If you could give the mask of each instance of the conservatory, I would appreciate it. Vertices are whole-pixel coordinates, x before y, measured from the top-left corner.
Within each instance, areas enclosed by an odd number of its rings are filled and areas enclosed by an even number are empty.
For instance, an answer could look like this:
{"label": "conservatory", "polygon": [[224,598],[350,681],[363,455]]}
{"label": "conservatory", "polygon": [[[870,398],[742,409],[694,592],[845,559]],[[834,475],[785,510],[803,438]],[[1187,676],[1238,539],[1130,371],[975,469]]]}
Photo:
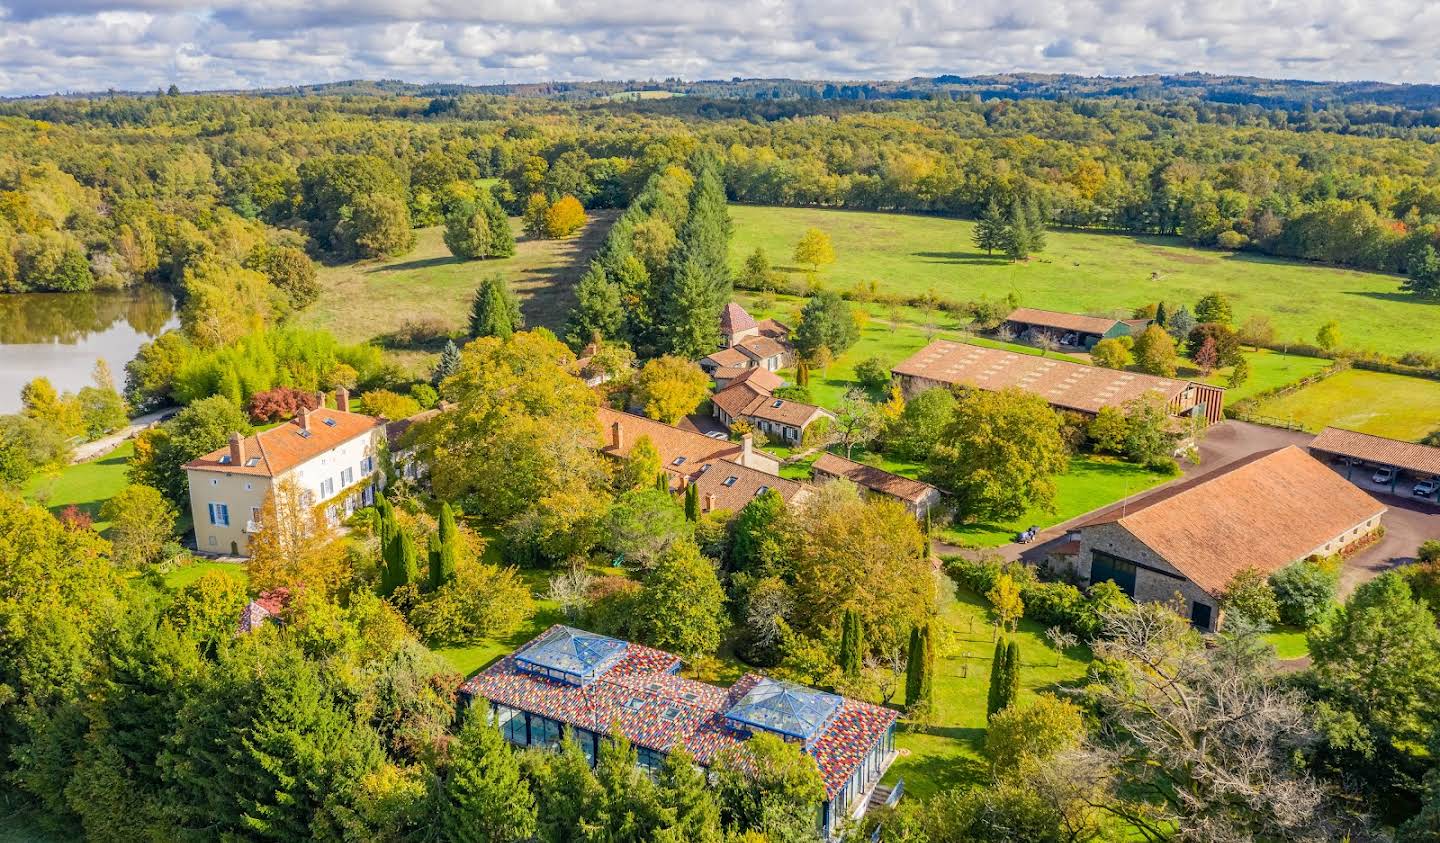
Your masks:
{"label": "conservatory", "polygon": [[897,713],[883,707],[756,674],[747,674],[728,689],[679,677],[681,659],[666,652],[558,624],[463,684],[462,693],[473,701],[484,700],[506,739],[518,746],[553,748],[569,736],[594,764],[601,742],[617,730],[635,745],[640,766],[654,772],[672,749],[683,747],[703,766],[758,732],[769,732],[797,745],[815,760],[827,791],[819,822],[826,838],[837,834],[847,819],[862,817],[871,802],[891,793],[898,798],[900,788],[876,789],[895,756],[893,734]]}

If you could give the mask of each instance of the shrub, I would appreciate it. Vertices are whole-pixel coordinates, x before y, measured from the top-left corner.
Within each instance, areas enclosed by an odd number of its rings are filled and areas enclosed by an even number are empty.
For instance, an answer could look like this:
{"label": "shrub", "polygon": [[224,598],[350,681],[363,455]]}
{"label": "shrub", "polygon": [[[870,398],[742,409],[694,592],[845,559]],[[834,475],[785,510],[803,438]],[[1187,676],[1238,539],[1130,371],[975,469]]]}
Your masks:
{"label": "shrub", "polygon": [[1254,568],[1248,568],[1237,573],[1221,596],[1221,604],[1227,612],[1253,623],[1274,624],[1279,618],[1279,614],[1275,590],[1260,571]]}
{"label": "shrub", "polygon": [[876,394],[880,393],[889,385],[891,378],[890,368],[884,361],[877,357],[871,357],[859,362],[854,369],[856,379],[862,387]]}
{"label": "shrub", "polygon": [[1328,614],[1333,605],[1338,583],[1338,572],[1331,570],[1322,561],[1312,559],[1293,564],[1271,575],[1270,584],[1274,591],[1280,620],[1285,624],[1302,628],[1308,628],[1321,622]]}
{"label": "shrub", "polygon": [[314,409],[319,405],[316,393],[282,386],[254,394],[251,398],[248,407],[248,412],[253,421],[260,423],[266,423],[294,417],[301,408]]}

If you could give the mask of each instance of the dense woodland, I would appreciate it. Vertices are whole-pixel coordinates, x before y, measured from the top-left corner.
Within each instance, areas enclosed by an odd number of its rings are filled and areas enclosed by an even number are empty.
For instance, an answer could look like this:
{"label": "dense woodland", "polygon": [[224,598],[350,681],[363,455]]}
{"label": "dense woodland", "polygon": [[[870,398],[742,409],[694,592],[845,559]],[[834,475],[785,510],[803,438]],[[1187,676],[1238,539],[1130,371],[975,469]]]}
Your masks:
{"label": "dense woodland", "polygon": [[[537,619],[537,593],[569,622],[680,653],[698,679],[751,668],[904,709],[906,729],[924,735],[935,718],[935,655],[952,632],[936,620],[945,575],[987,600],[995,634],[983,767],[970,785],[874,814],[854,838],[909,843],[964,841],[1437,839],[1440,785],[1432,748],[1440,738],[1440,545],[1420,549],[1421,563],[1363,586],[1336,608],[1337,561],[1310,559],[1275,574],[1238,576],[1223,599],[1234,626],[1207,643],[1166,605],[1134,605],[1111,583],[1086,589],[999,561],[951,559],[936,577],[926,531],[903,507],[834,482],[792,508],[772,489],[732,513],[672,496],[654,445],[642,438],[623,462],[597,452],[601,401],[671,422],[699,407],[710,385],[692,361],[715,347],[718,312],[733,290],[726,201],[880,209],[986,217],[1002,252],[1039,248],[1044,224],[1182,236],[1196,243],[1396,272],[1396,296],[1432,296],[1439,273],[1440,160],[1421,111],[1407,127],[1361,131],[1358,115],[1405,110],[1360,100],[1306,111],[1173,97],[831,96],[594,102],[449,90],[421,97],[378,86],[336,95],[53,98],[0,103],[0,288],[14,292],[171,284],[182,296],[181,327],[146,345],[127,368],[124,390],[102,366],[90,388],[61,396],[42,378],[27,386],[22,413],[0,418],[0,486],[21,487],[37,469],[67,460],[69,439],[112,431],[130,410],[178,404],[177,416],[137,436],[126,488],[104,505],[105,537],[79,512],[51,513],[0,491],[0,806],[97,840],[803,841],[812,838],[820,794],[813,764],[791,745],[761,739],[702,778],[680,753],[653,779],[637,771],[624,741],[609,744],[593,772],[573,745],[558,753],[514,752],[482,719],[456,710],[458,677],[435,650],[513,640]],[[862,363],[825,442],[910,459],[955,495],[957,518],[1013,517],[1054,500],[1054,478],[1082,451],[1175,471],[1165,409],[1139,403],[1085,422],[1022,393],[929,392],[906,403],[878,359]],[[432,468],[430,484],[394,480],[386,495],[336,531],[284,483],[267,499],[244,582],[215,571],[178,586],[166,578],[194,563],[174,539],[189,501],[181,465],[345,387],[363,410],[395,418],[449,402],[402,441]],[[345,345],[290,318],[314,302],[316,265],[405,254],[417,227],[441,225],[454,255],[479,262],[515,251],[506,215],[524,217],[526,237],[568,237],[598,207],[623,208],[585,272],[563,338],[526,326],[503,277],[488,275],[476,292],[468,335],[453,337],[432,372],[402,369],[374,345]],[[1213,366],[1240,353],[1227,302],[1215,294],[1167,315],[1132,345],[1105,349],[1115,365],[1174,373],[1178,342]],[[804,305],[795,338],[808,370],[857,342],[855,313],[837,292],[817,290]],[[1044,624],[1055,655],[1094,654],[1084,678],[1020,705],[1020,675],[1050,653],[1018,653],[1020,619]],[[1309,633],[1312,668],[1282,676],[1256,630],[1283,621]],[[236,636],[237,613],[251,595],[283,589],[296,598],[283,624]],[[616,377],[597,391],[576,378],[576,350],[598,339],[590,365]],[[821,265],[828,242],[818,231],[801,255]],[[766,277],[763,253],[743,273]]]}

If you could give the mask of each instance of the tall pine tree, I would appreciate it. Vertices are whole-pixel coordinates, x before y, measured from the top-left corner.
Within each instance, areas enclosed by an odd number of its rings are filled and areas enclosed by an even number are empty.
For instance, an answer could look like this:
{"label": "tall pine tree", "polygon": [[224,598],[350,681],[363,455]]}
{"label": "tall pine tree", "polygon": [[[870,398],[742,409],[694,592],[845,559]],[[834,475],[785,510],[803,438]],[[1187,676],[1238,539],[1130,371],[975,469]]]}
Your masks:
{"label": "tall pine tree", "polygon": [[502,276],[498,273],[492,273],[482,281],[473,298],[469,329],[471,338],[494,337],[506,339],[523,327],[523,320],[518,303]]}
{"label": "tall pine tree", "polygon": [[1007,645],[1005,657],[1006,664],[1004,677],[1005,681],[1002,709],[1014,704],[1018,701],[1021,681],[1020,670],[1020,653],[1018,641],[1011,639]]}
{"label": "tall pine tree", "polygon": [[444,774],[439,807],[439,828],[444,839],[453,843],[516,843],[530,838],[536,827],[536,804],[527,782],[523,777],[514,752],[496,728],[486,723],[482,709],[473,708],[466,714],[464,724],[453,742]]}
{"label": "tall pine tree", "polygon": [[863,661],[864,646],[862,622],[859,613],[851,607],[845,611],[842,620],[842,631],[840,647],[839,665],[842,671],[847,677],[854,679],[859,677]]}
{"label": "tall pine tree", "polygon": [[1004,248],[1004,238],[1006,219],[993,197],[987,204],[984,212],[977,222],[974,234],[974,242],[977,248],[982,249],[989,255],[993,255],[994,251]]}
{"label": "tall pine tree", "polygon": [[923,634],[920,627],[916,626],[911,629],[907,654],[906,677],[906,704],[912,706],[919,702],[922,682],[924,651]]}
{"label": "tall pine tree", "polygon": [[438,387],[443,380],[458,371],[461,363],[461,355],[459,349],[452,340],[447,340],[439,361],[432,375],[431,382]]}
{"label": "tall pine tree", "polygon": [[484,189],[478,198],[477,203],[488,224],[490,241],[488,254],[492,257],[505,257],[514,256],[516,249],[516,243],[510,221],[493,192]]}
{"label": "tall pine tree", "polygon": [[453,580],[456,574],[456,561],[458,553],[458,544],[460,539],[453,512],[448,502],[441,504],[437,541],[437,553],[432,557],[428,580],[430,589],[435,591]]}
{"label": "tall pine tree", "polygon": [[622,335],[626,316],[620,286],[609,279],[603,266],[597,262],[591,265],[576,287],[577,303],[571,313],[566,333],[567,339],[573,347],[579,347],[597,337],[613,339]]}
{"label": "tall pine tree", "polygon": [[707,161],[701,164],[689,197],[689,212],[679,234],[679,243],[672,255],[668,282],[662,291],[661,333],[665,351],[691,359],[711,353],[719,346],[719,315],[733,291],[728,262],[731,227],[723,186],[715,164]]}
{"label": "tall pine tree", "polygon": [[997,639],[992,660],[987,697],[987,719],[993,716],[1004,707],[1003,701],[1003,689],[1008,685],[1005,678],[1007,643],[1004,637]]}

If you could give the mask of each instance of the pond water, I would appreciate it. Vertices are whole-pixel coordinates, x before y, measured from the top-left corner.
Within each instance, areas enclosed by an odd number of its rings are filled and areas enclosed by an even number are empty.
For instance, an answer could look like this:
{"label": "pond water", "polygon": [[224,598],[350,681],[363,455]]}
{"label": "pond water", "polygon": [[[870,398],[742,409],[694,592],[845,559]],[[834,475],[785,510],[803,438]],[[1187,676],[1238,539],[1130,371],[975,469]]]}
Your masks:
{"label": "pond water", "polygon": [[123,390],[124,368],[142,344],[178,324],[173,295],[161,286],[149,285],[117,292],[0,294],[0,413],[14,413],[20,408],[20,389],[34,377],[47,376],[59,391],[74,391],[89,384],[96,359],[104,358],[109,363],[118,384]]}

